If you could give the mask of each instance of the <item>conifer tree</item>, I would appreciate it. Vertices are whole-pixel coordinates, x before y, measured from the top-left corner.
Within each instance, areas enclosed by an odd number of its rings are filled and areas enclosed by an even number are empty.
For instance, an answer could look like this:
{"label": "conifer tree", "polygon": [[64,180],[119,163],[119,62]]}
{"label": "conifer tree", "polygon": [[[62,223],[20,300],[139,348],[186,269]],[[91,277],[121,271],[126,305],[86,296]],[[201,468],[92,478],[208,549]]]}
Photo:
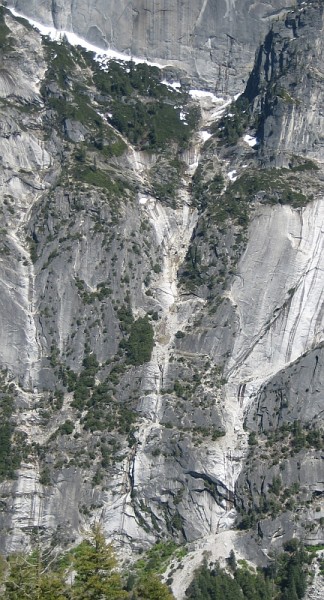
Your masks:
{"label": "conifer tree", "polygon": [[157,576],[152,573],[147,573],[142,576],[136,587],[135,593],[133,597],[136,600],[174,600],[173,596],[166,585],[161,582]]}
{"label": "conifer tree", "polygon": [[76,573],[74,581],[71,590],[73,600],[125,600],[130,597],[127,592],[123,589],[121,578],[119,574],[116,570],[116,560],[113,551],[112,546],[106,543],[105,539],[100,527],[97,523],[92,529],[89,539],[83,541],[75,550],[73,562],[73,568]]}
{"label": "conifer tree", "polygon": [[18,554],[10,556],[8,560],[8,574],[5,583],[5,590],[3,596],[3,600],[66,600],[68,597],[68,589],[64,580],[63,574],[49,569],[39,551],[35,551],[29,555]]}

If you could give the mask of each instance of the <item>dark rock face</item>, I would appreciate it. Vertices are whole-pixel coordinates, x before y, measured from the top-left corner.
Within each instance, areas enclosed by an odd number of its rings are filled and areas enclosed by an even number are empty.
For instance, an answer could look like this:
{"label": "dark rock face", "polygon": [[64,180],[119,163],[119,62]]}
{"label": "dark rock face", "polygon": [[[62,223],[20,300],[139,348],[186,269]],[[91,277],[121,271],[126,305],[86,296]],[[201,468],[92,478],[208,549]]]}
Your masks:
{"label": "dark rock face", "polygon": [[138,0],[129,2],[125,0],[90,2],[86,0],[63,2],[59,0],[40,2],[36,0],[15,0],[8,3],[24,14],[47,24],[52,24],[59,29],[71,30],[100,47],[111,47],[120,51],[154,60],[162,60],[180,67],[198,84],[204,84],[220,93],[241,93],[246,78],[253,64],[255,50],[263,36],[268,30],[272,20],[278,18],[281,9],[292,4],[285,0],[266,3],[241,0],[233,3],[222,0],[198,0],[194,2],[184,1],[159,0],[153,3],[148,0]]}
{"label": "dark rock face", "polygon": [[279,167],[291,165],[293,155],[303,156],[323,162],[323,113],[322,109],[324,96],[323,77],[323,46],[322,41],[323,19],[323,5],[316,2],[309,6],[303,6],[296,12],[289,13],[273,25],[258,53],[256,63],[248,82],[246,92],[249,99],[253,102],[255,113],[260,116],[258,135],[261,142],[260,149],[261,164]]}

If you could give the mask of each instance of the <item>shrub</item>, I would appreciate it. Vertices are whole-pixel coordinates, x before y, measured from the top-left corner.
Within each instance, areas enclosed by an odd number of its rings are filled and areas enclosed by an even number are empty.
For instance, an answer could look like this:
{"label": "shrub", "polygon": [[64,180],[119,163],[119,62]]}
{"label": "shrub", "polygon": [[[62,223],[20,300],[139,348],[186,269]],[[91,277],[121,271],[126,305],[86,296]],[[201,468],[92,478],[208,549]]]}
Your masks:
{"label": "shrub", "polygon": [[68,420],[67,420],[62,424],[61,424],[59,428],[59,432],[63,435],[68,435],[72,434],[74,429],[74,425],[72,421]]}

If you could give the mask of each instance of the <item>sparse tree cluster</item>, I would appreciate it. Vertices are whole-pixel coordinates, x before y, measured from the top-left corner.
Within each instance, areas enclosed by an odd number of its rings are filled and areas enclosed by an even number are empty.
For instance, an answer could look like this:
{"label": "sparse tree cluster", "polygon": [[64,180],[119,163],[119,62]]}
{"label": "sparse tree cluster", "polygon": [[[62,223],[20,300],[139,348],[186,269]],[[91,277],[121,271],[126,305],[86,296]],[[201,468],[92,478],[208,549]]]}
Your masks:
{"label": "sparse tree cluster", "polygon": [[285,544],[283,553],[273,556],[267,568],[255,570],[244,561],[236,562],[235,554],[231,552],[228,562],[229,572],[222,568],[216,563],[212,569],[205,564],[198,570],[186,593],[187,599],[198,600],[301,600],[304,596],[306,591],[308,570],[307,565],[311,562],[311,558],[298,541],[294,539]]}
{"label": "sparse tree cluster", "polygon": [[42,551],[38,549],[29,554],[15,554],[1,560],[0,569],[2,577],[2,593],[0,597],[4,600],[172,600],[173,596],[155,574],[147,572],[138,577],[128,578],[127,585],[117,567],[117,562],[111,545],[106,543],[101,527],[95,524],[88,538],[73,550],[65,555],[61,556],[53,556],[52,551]]}

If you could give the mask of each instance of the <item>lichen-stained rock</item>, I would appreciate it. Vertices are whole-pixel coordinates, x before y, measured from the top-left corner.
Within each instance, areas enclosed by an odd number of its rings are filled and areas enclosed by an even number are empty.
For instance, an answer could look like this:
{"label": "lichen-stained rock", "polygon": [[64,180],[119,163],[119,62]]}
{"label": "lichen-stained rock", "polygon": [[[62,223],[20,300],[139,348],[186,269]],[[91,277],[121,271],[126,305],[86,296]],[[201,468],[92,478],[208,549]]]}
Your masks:
{"label": "lichen-stained rock", "polygon": [[96,3],[83,0],[74,2],[27,0],[13,0],[8,4],[28,16],[57,28],[74,32],[102,48],[110,47],[130,54],[164,62],[182,68],[195,82],[205,82],[212,88],[224,93],[229,92],[238,93],[253,64],[255,50],[262,37],[268,30],[272,20],[280,17],[280,10],[292,5],[285,1],[264,3],[247,0],[232,2],[221,0],[180,0],[176,3],[169,0],[161,0],[153,3],[147,0],[119,1],[114,0],[108,3],[103,0]]}

